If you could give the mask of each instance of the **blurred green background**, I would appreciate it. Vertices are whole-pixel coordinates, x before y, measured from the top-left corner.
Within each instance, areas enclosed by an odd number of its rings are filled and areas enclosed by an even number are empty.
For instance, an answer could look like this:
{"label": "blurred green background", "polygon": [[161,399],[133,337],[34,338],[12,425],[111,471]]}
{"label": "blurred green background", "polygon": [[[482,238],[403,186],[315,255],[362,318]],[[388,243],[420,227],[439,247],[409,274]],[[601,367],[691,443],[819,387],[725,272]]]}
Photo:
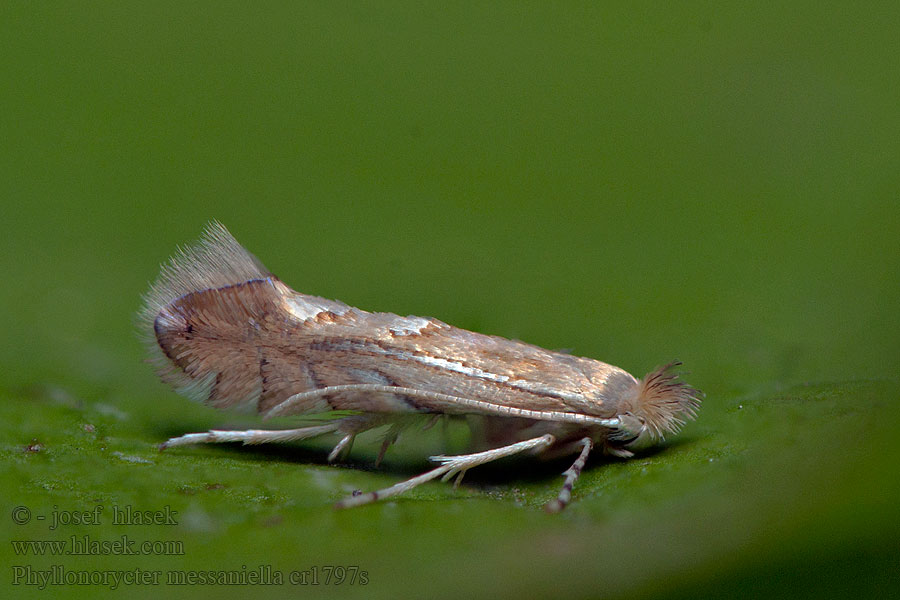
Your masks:
{"label": "blurred green background", "polygon": [[[179,596],[206,599],[232,593],[287,597],[558,597],[562,598],[883,597],[900,589],[900,379],[900,35],[897,3],[791,2],[779,7],[736,3],[382,3],[13,2],[0,6],[0,271],[4,342],[0,347],[4,572],[7,597]],[[330,504],[353,489],[374,490],[424,470],[426,453],[444,450],[441,432],[403,436],[379,471],[370,466],[378,443],[358,443],[349,466],[327,466],[323,442],[276,448],[198,447],[158,454],[154,446],[171,435],[223,426],[258,426],[257,420],[193,405],[156,381],[135,334],[132,316],[161,262],[218,218],[275,273],[298,290],[343,300],[361,308],[437,317],[455,325],[595,357],[639,375],[677,357],[708,396],[698,420],[660,449],[626,462],[595,458],[577,486],[572,507],[549,517],[539,507],[557,493],[565,464],[512,461],[473,471],[460,491],[435,482],[391,503],[338,512]],[[78,570],[293,570],[356,565],[367,573],[368,585],[119,587],[12,585],[17,567],[46,570],[52,565]],[[71,537],[183,541],[183,556],[17,556],[10,540],[67,540]],[[12,507],[27,506],[35,516],[97,507],[107,511],[101,525],[14,524]],[[178,511],[178,526],[115,526],[109,517],[113,506]],[[465,429],[449,429],[450,451],[463,448]]]}

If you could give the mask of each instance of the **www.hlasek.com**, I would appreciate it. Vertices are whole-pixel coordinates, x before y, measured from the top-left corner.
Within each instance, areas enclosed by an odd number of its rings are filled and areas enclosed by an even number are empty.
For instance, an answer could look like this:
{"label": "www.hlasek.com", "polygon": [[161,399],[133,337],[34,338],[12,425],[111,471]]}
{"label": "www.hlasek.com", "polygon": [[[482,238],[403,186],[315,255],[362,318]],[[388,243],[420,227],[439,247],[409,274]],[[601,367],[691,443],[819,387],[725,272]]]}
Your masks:
{"label": "www.hlasek.com", "polygon": [[127,555],[167,555],[176,556],[185,554],[184,542],[180,540],[150,540],[138,541],[125,534],[113,539],[96,539],[87,534],[82,536],[72,535],[66,539],[52,540],[12,540],[13,553],[17,556],[90,556]]}
{"label": "www.hlasek.com", "polygon": [[281,571],[269,565],[261,565],[252,570],[243,564],[240,569],[222,570],[150,570],[138,568],[122,570],[71,569],[61,565],[53,565],[48,569],[36,569],[26,565],[12,565],[12,585],[33,586],[41,590],[53,586],[102,586],[113,590],[123,586],[146,585],[169,585],[173,586],[214,585],[246,586],[255,585],[282,585],[315,586],[366,585],[370,582],[368,572],[354,565],[344,566],[327,565],[317,566],[304,570]]}

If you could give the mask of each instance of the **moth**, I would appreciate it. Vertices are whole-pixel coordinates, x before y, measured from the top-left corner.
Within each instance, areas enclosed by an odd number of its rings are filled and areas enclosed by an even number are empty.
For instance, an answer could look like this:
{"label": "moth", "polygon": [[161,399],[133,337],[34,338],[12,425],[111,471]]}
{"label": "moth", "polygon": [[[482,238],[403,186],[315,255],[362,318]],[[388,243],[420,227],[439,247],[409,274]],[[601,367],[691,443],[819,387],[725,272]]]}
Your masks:
{"label": "moth", "polygon": [[368,430],[383,429],[378,463],[403,430],[427,417],[462,416],[478,421],[488,449],[470,454],[429,457],[438,466],[418,476],[378,491],[355,494],[339,501],[337,507],[355,506],[394,496],[435,478],[460,482],[468,469],[520,453],[575,457],[558,496],[544,507],[554,513],[570,503],[572,489],[594,447],[617,457],[631,457],[635,449],[660,441],[696,415],[703,394],[680,380],[673,363],[638,379],[616,366],[516,341],[460,329],[433,318],[364,311],[338,301],[296,292],[267,270],[262,263],[240,245],[221,223],[211,222],[198,242],[181,250],[166,264],[146,295],[139,319],[160,376],[183,394],[219,409],[248,408],[265,418],[293,415],[322,415],[334,417],[293,429],[232,431],[220,430],[187,434],[164,441],[160,449],[199,443],[238,442],[253,444],[301,440],[329,434],[339,436],[328,461],[345,458],[356,436]]}

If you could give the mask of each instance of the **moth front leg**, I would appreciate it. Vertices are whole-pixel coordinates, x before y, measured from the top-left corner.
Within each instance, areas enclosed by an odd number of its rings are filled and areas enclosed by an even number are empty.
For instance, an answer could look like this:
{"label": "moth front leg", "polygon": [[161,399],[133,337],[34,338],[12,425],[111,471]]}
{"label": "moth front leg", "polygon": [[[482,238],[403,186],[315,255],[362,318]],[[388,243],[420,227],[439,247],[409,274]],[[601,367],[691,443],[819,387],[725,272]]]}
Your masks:
{"label": "moth front leg", "polygon": [[482,452],[472,454],[451,456],[434,456],[429,459],[441,463],[439,467],[408,480],[378,491],[347,497],[335,504],[335,508],[346,508],[369,503],[400,494],[428,481],[441,477],[447,479],[457,474],[461,476],[469,469],[502,458],[526,451],[540,452],[553,445],[556,439],[552,434],[546,434],[538,437]]}
{"label": "moth front leg", "polygon": [[593,446],[593,442],[590,437],[586,437],[578,442],[584,446],[579,456],[569,469],[562,474],[567,478],[557,498],[547,503],[543,508],[549,513],[555,513],[560,511],[567,506],[571,499],[572,490],[575,482],[580,475],[585,465],[590,452]]}

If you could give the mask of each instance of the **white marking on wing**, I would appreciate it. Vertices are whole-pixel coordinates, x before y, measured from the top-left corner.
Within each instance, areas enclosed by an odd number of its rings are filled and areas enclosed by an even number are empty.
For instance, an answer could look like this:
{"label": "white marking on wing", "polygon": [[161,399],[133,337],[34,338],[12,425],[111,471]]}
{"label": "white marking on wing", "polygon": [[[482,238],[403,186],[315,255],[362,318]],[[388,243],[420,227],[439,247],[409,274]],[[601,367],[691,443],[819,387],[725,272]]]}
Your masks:
{"label": "white marking on wing", "polygon": [[323,312],[328,311],[338,315],[342,315],[351,310],[351,307],[341,302],[313,296],[296,294],[284,297],[284,307],[291,315],[301,321],[305,321],[314,318],[319,314]]}
{"label": "white marking on wing", "polygon": [[390,328],[392,334],[401,336],[410,335],[418,335],[426,327],[431,324],[431,320],[424,318],[415,316],[399,317]]}
{"label": "white marking on wing", "polygon": [[[451,371],[460,375],[477,378],[498,383],[503,383],[511,387],[541,395],[559,398],[578,405],[590,406],[593,402],[582,393],[564,391],[543,383],[518,379],[477,368],[464,365],[459,361],[425,355],[420,355],[394,349],[380,347],[374,344],[365,344],[365,350],[373,354],[379,354],[403,360],[410,361]],[[348,348],[355,350],[356,346],[348,341]]]}
{"label": "white marking on wing", "polygon": [[437,357],[418,355],[413,355],[406,357],[421,363],[453,371],[465,375],[499,383],[506,383],[512,387],[537,394],[565,399],[574,402],[585,403],[585,397],[581,394],[568,393],[547,385],[531,381],[514,379],[507,376],[494,373],[473,367],[467,366],[455,361]]}
{"label": "white marking on wing", "polygon": [[509,377],[504,375],[500,375],[486,371],[473,367],[466,366],[458,362],[438,357],[419,355],[410,355],[410,358],[421,363],[442,368],[470,376],[502,383],[509,381]]}

